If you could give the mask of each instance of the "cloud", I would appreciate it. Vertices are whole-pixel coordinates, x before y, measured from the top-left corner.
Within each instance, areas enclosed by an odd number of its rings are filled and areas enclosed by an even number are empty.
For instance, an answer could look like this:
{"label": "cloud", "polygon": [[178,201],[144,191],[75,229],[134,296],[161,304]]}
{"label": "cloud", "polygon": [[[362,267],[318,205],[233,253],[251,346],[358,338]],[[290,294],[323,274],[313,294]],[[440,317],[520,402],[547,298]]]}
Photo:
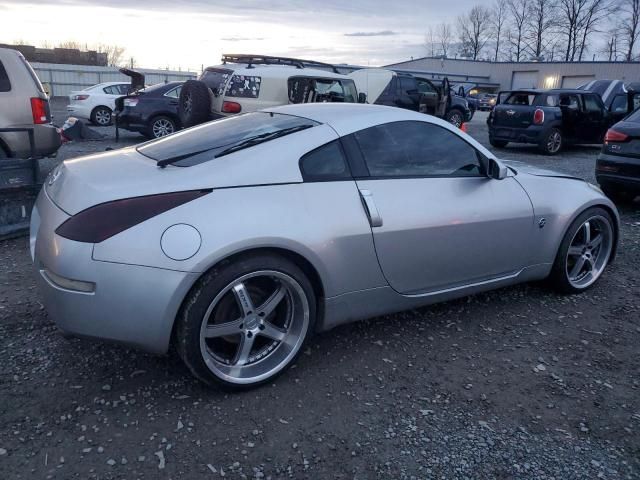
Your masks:
{"label": "cloud", "polygon": [[345,33],[344,36],[351,37],[368,37],[389,36],[398,35],[398,33],[390,30],[382,30],[384,31],[370,32],[359,32]]}
{"label": "cloud", "polygon": [[248,41],[261,41],[265,39],[264,37],[225,37],[221,38],[221,41],[235,42]]}

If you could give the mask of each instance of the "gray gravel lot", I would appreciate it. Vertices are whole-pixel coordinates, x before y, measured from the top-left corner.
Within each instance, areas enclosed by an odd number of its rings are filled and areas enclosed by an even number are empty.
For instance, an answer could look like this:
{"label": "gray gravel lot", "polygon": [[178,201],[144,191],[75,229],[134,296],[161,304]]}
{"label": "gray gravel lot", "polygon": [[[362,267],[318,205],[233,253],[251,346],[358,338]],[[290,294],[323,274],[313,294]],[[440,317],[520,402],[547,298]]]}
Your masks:
{"label": "gray gravel lot", "polygon": [[[174,353],[160,358],[115,345],[63,339],[47,316],[34,285],[26,238],[0,242],[0,478],[118,479],[151,478],[290,478],[329,479],[402,478],[545,479],[640,478],[640,273],[640,209],[637,203],[622,207],[622,244],[617,259],[594,289],[578,296],[559,296],[539,284],[528,284],[344,326],[315,337],[294,368],[270,385],[237,395],[208,389],[191,378]],[[580,147],[553,158],[538,156],[532,147],[514,146],[499,152],[501,156],[592,178],[597,148]],[[114,147],[112,140],[64,145],[57,160]],[[469,133],[487,145],[485,114],[480,113],[469,125]],[[139,135],[126,135],[126,145],[142,140]]]}

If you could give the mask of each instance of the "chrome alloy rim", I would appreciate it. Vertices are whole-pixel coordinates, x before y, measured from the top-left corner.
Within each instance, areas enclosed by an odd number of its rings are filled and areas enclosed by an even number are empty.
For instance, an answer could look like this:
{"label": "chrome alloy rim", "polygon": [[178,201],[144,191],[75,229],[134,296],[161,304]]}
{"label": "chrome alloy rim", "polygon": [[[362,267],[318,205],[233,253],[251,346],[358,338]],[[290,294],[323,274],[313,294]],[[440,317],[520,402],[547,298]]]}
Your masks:
{"label": "chrome alloy rim", "polygon": [[192,109],[192,97],[190,93],[186,93],[183,100],[183,108],[185,113],[190,113]]}
{"label": "chrome alloy rim", "polygon": [[284,368],[300,349],[308,330],[310,313],[308,300],[302,286],[291,277],[278,271],[264,270],[243,275],[228,285],[213,299],[204,316],[200,332],[200,346],[203,359],[213,374],[225,381],[237,384],[246,384],[259,382],[272,376]]}
{"label": "chrome alloy rim", "polygon": [[450,118],[450,123],[457,127],[460,127],[462,123],[462,116],[458,113],[454,113]]}
{"label": "chrome alloy rim", "polygon": [[111,113],[108,111],[104,109],[99,109],[98,111],[97,109],[95,116],[96,122],[100,125],[107,125],[110,123],[111,119]]}
{"label": "chrome alloy rim", "polygon": [[556,131],[551,134],[548,139],[547,144],[547,148],[549,152],[553,153],[557,153],[559,150],[561,146],[562,142],[562,138],[560,133]]}
{"label": "chrome alloy rim", "polygon": [[575,288],[585,288],[591,285],[599,278],[608,262],[613,247],[613,234],[611,224],[605,217],[598,215],[590,218],[584,222],[574,235],[567,253],[566,264],[566,274],[571,285]]}
{"label": "chrome alloy rim", "polygon": [[158,119],[153,123],[152,128],[152,133],[155,138],[159,138],[170,134],[174,132],[174,126],[172,122],[166,119]]}

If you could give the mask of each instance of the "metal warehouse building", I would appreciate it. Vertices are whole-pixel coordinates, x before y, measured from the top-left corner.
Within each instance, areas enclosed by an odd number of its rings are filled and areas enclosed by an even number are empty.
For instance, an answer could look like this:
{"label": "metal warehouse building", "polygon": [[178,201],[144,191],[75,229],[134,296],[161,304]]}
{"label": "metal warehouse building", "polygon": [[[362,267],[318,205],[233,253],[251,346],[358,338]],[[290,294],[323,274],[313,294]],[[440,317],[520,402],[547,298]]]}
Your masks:
{"label": "metal warehouse building", "polygon": [[466,82],[477,83],[479,88],[486,91],[494,91],[521,88],[557,88],[561,87],[572,88],[594,80],[607,79],[619,79],[627,83],[640,81],[640,62],[504,62],[478,61],[459,59],[425,57],[418,59],[387,65],[386,68],[418,74],[436,79],[447,77],[454,82]]}

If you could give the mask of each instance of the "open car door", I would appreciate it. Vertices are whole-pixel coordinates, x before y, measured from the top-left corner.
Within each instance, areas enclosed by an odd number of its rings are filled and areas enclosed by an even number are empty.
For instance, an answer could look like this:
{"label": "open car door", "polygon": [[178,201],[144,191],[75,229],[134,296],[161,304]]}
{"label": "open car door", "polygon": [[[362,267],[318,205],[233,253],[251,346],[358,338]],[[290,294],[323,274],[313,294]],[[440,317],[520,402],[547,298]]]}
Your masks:
{"label": "open car door", "polygon": [[435,116],[442,118],[444,117],[448,109],[451,104],[451,91],[450,82],[446,76],[442,81],[442,87],[440,92],[440,96],[437,107]]}
{"label": "open car door", "polygon": [[394,75],[393,71],[380,68],[369,68],[352,71],[348,76],[353,79],[358,92],[366,94],[367,103],[375,104],[378,99],[390,83]]}
{"label": "open car door", "polygon": [[144,88],[145,88],[145,75],[137,71],[125,68],[120,68],[119,72],[131,78],[131,85],[129,93],[132,93]]}

